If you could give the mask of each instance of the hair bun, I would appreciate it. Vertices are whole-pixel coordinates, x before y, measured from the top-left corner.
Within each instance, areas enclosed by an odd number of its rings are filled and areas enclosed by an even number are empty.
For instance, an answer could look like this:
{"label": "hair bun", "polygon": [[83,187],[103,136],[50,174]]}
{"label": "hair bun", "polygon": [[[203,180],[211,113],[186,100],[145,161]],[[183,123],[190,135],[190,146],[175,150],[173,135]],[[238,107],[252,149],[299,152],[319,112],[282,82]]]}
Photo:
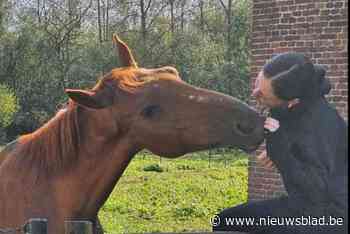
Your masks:
{"label": "hair bun", "polygon": [[326,74],[326,70],[324,66],[313,64],[311,60],[301,53],[291,52],[286,52],[273,57],[263,68],[264,75],[272,79],[272,86],[277,97],[286,100],[290,100],[295,98],[306,99],[311,99],[323,96],[329,93],[331,88],[329,80],[325,78]]}

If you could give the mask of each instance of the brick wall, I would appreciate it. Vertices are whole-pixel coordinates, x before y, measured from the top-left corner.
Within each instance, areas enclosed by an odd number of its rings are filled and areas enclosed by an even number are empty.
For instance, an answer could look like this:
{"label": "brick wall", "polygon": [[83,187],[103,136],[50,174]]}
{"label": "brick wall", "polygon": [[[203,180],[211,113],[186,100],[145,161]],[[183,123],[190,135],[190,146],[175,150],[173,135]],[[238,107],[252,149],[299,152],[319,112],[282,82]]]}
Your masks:
{"label": "brick wall", "polygon": [[[289,51],[303,52],[316,63],[327,66],[327,77],[331,80],[332,86],[332,90],[327,99],[334,104],[338,110],[347,121],[348,117],[348,25],[348,0],[253,0],[253,14],[251,40],[251,70],[252,84],[262,66],[270,59],[273,54]],[[255,160],[254,156],[251,156],[249,164],[249,200],[257,200],[266,199],[279,196],[284,192],[283,184],[277,171],[273,170],[268,170],[260,166]]]}

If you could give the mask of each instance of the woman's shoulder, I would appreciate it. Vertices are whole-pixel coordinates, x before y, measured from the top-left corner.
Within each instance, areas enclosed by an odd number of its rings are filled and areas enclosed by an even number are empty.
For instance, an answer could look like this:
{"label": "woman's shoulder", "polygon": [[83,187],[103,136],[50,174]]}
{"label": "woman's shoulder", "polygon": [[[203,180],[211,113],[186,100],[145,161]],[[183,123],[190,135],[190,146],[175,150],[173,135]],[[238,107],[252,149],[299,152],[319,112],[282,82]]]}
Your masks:
{"label": "woman's shoulder", "polygon": [[334,106],[325,99],[319,102],[314,106],[309,109],[302,119],[299,120],[294,129],[298,136],[297,138],[305,139],[306,138],[312,141],[321,141],[322,138],[324,142],[328,141],[332,141],[336,139],[343,138],[345,133],[347,132],[347,125],[345,121],[338,112]]}
{"label": "woman's shoulder", "polygon": [[303,117],[303,121],[306,122],[311,125],[321,125],[319,124],[326,125],[335,124],[337,123],[344,122],[344,120],[340,115],[334,105],[330,103],[324,98],[322,98],[309,107],[307,112],[306,113]]}

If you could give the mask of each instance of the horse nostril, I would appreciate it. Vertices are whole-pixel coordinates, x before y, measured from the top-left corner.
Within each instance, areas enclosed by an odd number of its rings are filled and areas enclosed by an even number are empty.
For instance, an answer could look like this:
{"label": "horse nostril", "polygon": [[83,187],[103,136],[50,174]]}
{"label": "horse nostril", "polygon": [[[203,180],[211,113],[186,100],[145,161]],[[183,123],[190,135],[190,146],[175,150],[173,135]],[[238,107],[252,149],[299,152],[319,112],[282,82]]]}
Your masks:
{"label": "horse nostril", "polygon": [[255,128],[253,125],[254,124],[246,124],[248,125],[241,124],[237,124],[237,126],[236,126],[238,131],[243,135],[248,135],[252,134]]}

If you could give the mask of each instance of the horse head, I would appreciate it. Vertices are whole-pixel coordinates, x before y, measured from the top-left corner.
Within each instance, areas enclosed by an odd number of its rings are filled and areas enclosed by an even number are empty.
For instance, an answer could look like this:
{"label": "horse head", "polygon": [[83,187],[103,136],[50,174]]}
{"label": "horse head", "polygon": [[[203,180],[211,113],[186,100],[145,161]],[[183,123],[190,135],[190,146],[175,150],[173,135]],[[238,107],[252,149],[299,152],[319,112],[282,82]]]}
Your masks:
{"label": "horse head", "polygon": [[114,34],[113,41],[117,47],[123,67],[114,69],[106,75],[90,90],[67,89],[66,92],[70,98],[84,108],[97,112],[101,116],[100,123],[105,125],[104,131],[111,139],[123,137],[138,150],[146,149],[158,155],[168,157],[176,157],[190,152],[208,149],[214,147],[224,147],[228,146],[237,147],[246,151],[255,150],[263,140],[264,136],[263,124],[264,120],[257,112],[239,100],[224,94],[193,86],[181,80],[178,72],[175,68],[170,66],[151,69],[139,67],[136,62],[128,46]]}

